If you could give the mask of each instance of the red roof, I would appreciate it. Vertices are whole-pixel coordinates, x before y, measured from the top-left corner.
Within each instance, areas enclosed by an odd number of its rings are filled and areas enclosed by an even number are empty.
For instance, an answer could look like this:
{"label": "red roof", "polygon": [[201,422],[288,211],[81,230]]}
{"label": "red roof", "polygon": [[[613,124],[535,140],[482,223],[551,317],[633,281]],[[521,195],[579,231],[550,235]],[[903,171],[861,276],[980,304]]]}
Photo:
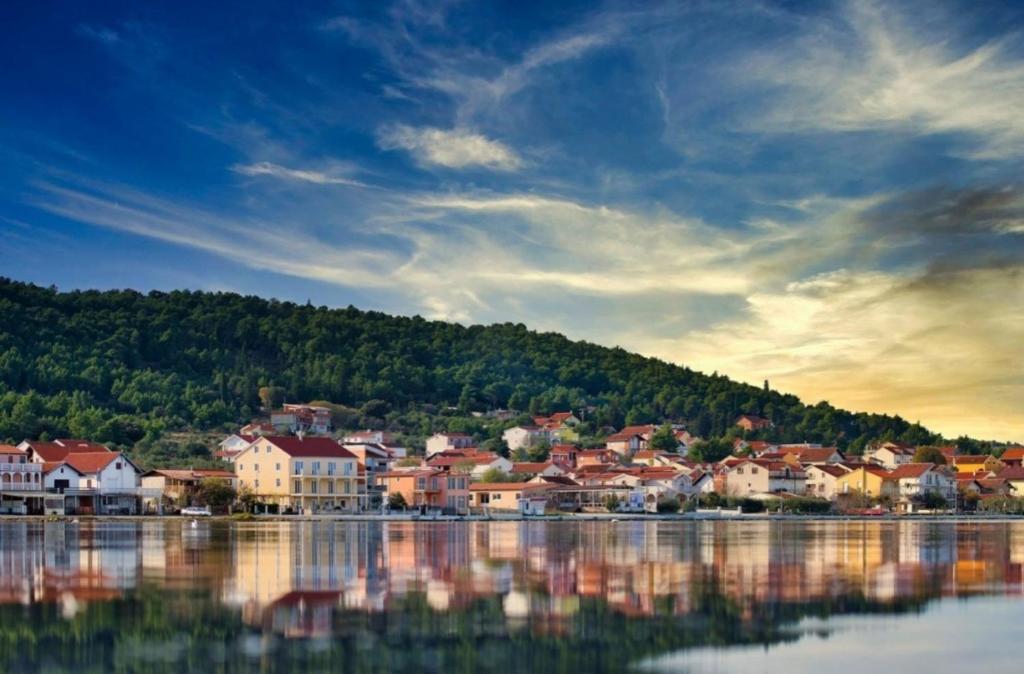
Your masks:
{"label": "red roof", "polygon": [[518,463],[513,463],[511,471],[513,473],[540,473],[554,465],[549,462],[520,462]]}
{"label": "red roof", "polygon": [[110,453],[110,449],[102,445],[84,440],[70,439],[59,439],[52,442],[28,441],[28,444],[36,455],[42,458],[44,462],[54,461],[59,462],[69,455],[75,453]]}
{"label": "red roof", "polygon": [[121,459],[121,452],[108,452],[95,452],[87,453],[81,452],[71,453],[66,456],[63,461],[83,474],[90,474],[99,472],[105,468],[116,459]]}
{"label": "red roof", "polygon": [[299,458],[316,457],[341,458],[357,458],[353,453],[330,438],[321,437],[275,436],[270,436],[263,438],[290,456]]}
{"label": "red roof", "polygon": [[5,454],[26,455],[23,451],[14,446],[5,444],[0,444],[0,454]]}
{"label": "red roof", "polygon": [[1024,481],[1024,467],[1020,466],[1008,466],[997,473],[998,477],[1004,479],[1019,481]]}
{"label": "red roof", "polygon": [[891,476],[896,479],[913,478],[919,477],[936,466],[932,463],[909,463],[897,467],[890,472]]}
{"label": "red roof", "polygon": [[1001,456],[1001,459],[1006,460],[1024,460],[1024,447],[1018,446],[1008,447]]}

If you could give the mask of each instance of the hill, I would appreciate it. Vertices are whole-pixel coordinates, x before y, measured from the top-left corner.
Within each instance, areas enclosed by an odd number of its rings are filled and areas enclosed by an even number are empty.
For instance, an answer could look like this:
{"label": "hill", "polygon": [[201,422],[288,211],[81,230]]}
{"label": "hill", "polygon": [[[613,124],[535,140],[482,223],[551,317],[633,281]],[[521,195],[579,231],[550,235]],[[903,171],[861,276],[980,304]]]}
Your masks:
{"label": "hill", "polygon": [[461,325],[349,308],[333,309],[227,293],[189,292],[81,291],[65,292],[0,278],[0,438],[15,440],[44,436],[86,437],[124,447],[154,441],[169,431],[229,429],[261,413],[260,391],[292,401],[332,401],[350,426],[385,427],[418,439],[438,429],[480,431],[470,412],[505,407],[529,413],[584,408],[590,430],[671,419],[686,422],[695,434],[709,439],[735,432],[734,419],[742,412],[771,418],[776,427],[757,436],[783,441],[835,443],[856,453],[871,439],[897,439],[915,444],[939,442],[939,436],[896,416],[848,412],[823,403],[808,406],[793,396],[612,348],[571,340],[559,334],[532,332],[522,324]]}

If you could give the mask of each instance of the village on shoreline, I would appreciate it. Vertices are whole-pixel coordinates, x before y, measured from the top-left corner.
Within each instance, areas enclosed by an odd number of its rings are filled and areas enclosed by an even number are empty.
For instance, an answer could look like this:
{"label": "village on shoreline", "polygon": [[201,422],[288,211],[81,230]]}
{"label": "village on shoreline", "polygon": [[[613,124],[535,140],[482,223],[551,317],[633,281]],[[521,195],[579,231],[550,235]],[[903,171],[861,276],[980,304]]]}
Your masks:
{"label": "village on shoreline", "polygon": [[770,421],[753,415],[739,415],[730,454],[714,462],[689,452],[699,441],[683,425],[667,423],[628,426],[608,433],[601,447],[582,447],[576,429],[581,420],[571,411],[555,412],[503,430],[504,453],[481,449],[473,435],[440,431],[427,439],[422,454],[399,445],[392,434],[378,429],[335,434],[329,409],[312,405],[283,405],[266,420],[256,421],[223,438],[217,453],[221,468],[166,467],[143,471],[124,453],[85,439],[25,440],[16,446],[0,444],[0,515],[80,518],[149,515],[233,515],[236,519],[275,518],[442,521],[451,520],[702,518],[819,516],[826,517],[949,516],[1002,517],[1024,513],[1024,446],[1007,446],[996,454],[962,454],[956,445],[916,447],[893,441],[873,442],[861,456],[847,456],[836,447],[810,443],[779,443],[752,438],[770,429]]}

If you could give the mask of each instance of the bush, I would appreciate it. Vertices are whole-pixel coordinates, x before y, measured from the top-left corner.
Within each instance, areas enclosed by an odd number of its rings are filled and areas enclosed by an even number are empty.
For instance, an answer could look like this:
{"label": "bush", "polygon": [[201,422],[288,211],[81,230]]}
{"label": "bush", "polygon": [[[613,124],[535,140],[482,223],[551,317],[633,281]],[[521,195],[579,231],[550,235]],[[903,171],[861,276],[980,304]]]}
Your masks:
{"label": "bush", "polygon": [[658,499],[657,508],[658,513],[677,513],[680,509],[680,503],[678,499],[674,497],[664,497]]}
{"label": "bush", "polygon": [[403,494],[397,492],[389,495],[388,498],[388,507],[393,510],[405,510],[408,506]]}
{"label": "bush", "polygon": [[1024,498],[1008,497],[999,497],[982,500],[978,505],[980,511],[987,512],[1020,515],[1024,514]]}

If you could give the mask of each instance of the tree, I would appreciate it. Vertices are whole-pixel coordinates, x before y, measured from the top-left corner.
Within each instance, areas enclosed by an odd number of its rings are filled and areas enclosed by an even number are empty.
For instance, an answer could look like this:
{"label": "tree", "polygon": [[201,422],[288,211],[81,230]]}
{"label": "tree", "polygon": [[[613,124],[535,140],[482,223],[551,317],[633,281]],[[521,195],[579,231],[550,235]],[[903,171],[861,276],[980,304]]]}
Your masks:
{"label": "tree", "polygon": [[228,480],[220,478],[206,478],[201,481],[197,494],[197,498],[199,502],[212,508],[220,509],[229,506],[236,500],[237,494],[235,489]]}
{"label": "tree", "polygon": [[532,462],[541,462],[546,461],[550,453],[550,443],[543,441],[533,445],[526,450],[526,458]]}
{"label": "tree", "polygon": [[481,475],[480,482],[487,483],[498,483],[508,481],[509,476],[498,468],[489,468]]}
{"label": "tree", "polygon": [[388,495],[388,507],[393,510],[403,510],[407,509],[408,505],[404,496],[401,492],[395,492]]}
{"label": "tree", "polygon": [[620,500],[616,494],[608,494],[604,499],[603,503],[606,508],[609,512],[616,512],[618,509],[620,504]]}
{"label": "tree", "polygon": [[913,458],[913,462],[918,463],[933,463],[939,465],[945,465],[947,462],[945,455],[936,447],[932,446],[921,446],[916,449]]}
{"label": "tree", "polygon": [[257,497],[251,488],[247,485],[242,485],[238,490],[236,496],[237,500],[245,512],[252,512],[253,509],[257,501]]}
{"label": "tree", "polygon": [[678,450],[679,446],[679,441],[675,436],[675,432],[670,424],[662,424],[652,436],[649,442],[649,447],[654,450],[669,452],[674,452]]}
{"label": "tree", "polygon": [[273,410],[281,408],[285,399],[285,388],[278,386],[264,386],[259,389],[259,397],[264,409],[268,414]]}

